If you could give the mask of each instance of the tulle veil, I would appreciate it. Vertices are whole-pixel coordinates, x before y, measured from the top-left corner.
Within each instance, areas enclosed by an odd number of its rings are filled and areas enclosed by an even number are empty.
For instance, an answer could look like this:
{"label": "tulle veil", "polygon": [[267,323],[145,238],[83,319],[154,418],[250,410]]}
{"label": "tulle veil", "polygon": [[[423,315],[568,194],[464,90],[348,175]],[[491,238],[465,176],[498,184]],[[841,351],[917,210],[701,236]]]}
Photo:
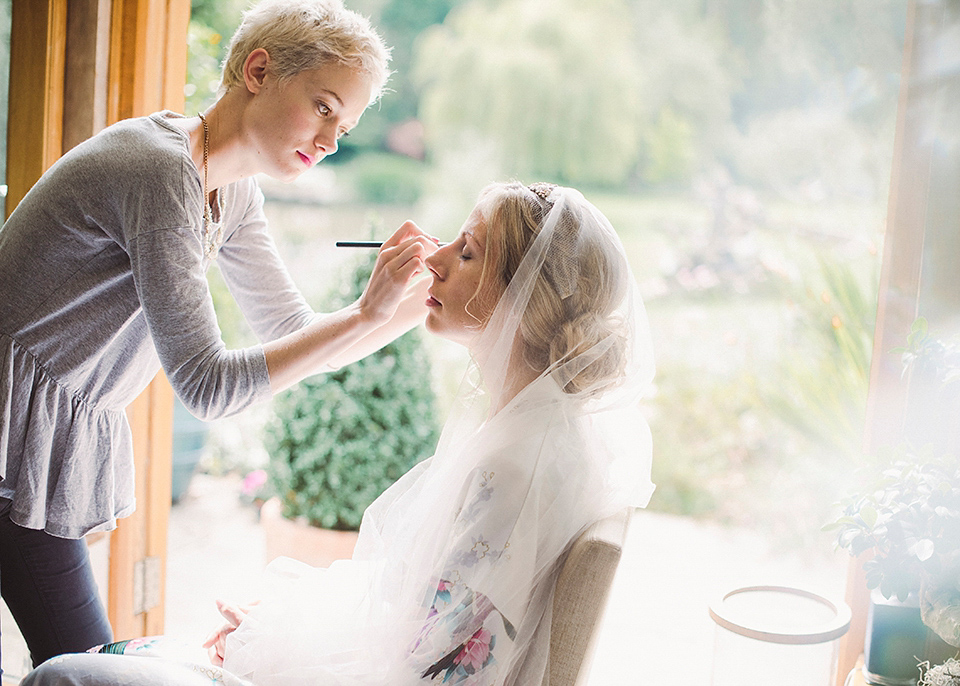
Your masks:
{"label": "tulle veil", "polygon": [[[553,582],[568,545],[590,524],[625,507],[644,507],[654,489],[650,479],[651,441],[639,402],[653,379],[653,355],[646,313],[621,243],[607,219],[575,189],[546,186],[531,187],[545,218],[483,331],[434,455],[418,465],[385,492],[365,513],[354,558],[319,570],[281,558],[270,565],[266,596],[228,640],[225,669],[260,686],[299,683],[345,686],[438,683],[535,685],[542,683],[548,655]],[[588,241],[601,241],[618,268],[612,277],[618,297],[613,310],[597,314],[614,323],[614,333],[559,358],[513,398],[506,398],[518,337],[537,280],[546,278],[562,297],[579,289],[612,286],[594,282],[579,258]],[[626,341],[624,366],[615,383],[575,383],[616,338]],[[456,655],[446,652],[458,644],[466,647]]]}

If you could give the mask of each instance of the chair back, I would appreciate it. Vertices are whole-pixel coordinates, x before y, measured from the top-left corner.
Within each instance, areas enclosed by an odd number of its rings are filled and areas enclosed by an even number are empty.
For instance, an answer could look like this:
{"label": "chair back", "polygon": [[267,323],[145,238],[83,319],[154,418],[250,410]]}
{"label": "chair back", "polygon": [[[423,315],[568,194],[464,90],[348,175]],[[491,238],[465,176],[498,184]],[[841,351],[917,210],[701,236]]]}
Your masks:
{"label": "chair back", "polygon": [[550,641],[550,656],[543,682],[544,686],[583,686],[586,682],[600,622],[620,559],[633,509],[628,508],[592,525],[572,545],[559,573],[553,602]]}

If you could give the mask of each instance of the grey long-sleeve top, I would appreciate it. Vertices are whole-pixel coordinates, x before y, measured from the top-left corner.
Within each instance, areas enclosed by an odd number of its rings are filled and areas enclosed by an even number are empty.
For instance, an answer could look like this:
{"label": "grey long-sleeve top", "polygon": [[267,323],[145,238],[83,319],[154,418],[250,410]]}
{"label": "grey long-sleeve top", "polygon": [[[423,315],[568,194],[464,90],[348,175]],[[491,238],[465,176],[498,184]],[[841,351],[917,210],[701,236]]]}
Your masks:
{"label": "grey long-sleeve top", "polygon": [[[203,251],[202,180],[190,156],[187,134],[167,121],[176,115],[166,112],[120,122],[66,153],[32,188],[0,231],[0,497],[13,500],[11,518],[19,525],[70,538],[115,527],[116,519],[130,514],[135,507],[131,434],[124,410],[162,367],[180,399],[196,415],[205,419],[227,416],[269,396],[269,380],[262,346],[227,351],[222,341],[205,275],[209,262]],[[305,326],[316,316],[294,286],[266,229],[262,195],[254,179],[245,179],[223,188],[223,242],[217,257],[227,285],[261,341],[268,341]]]}

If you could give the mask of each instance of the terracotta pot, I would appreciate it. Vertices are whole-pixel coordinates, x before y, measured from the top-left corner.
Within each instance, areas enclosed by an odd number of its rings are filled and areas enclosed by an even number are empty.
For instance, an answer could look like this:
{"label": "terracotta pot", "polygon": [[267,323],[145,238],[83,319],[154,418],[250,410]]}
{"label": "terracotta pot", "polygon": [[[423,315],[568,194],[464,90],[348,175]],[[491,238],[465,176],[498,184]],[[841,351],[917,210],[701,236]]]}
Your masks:
{"label": "terracotta pot", "polygon": [[287,556],[317,567],[328,567],[334,560],[351,558],[359,532],[328,530],[313,526],[303,521],[291,520],[282,516],[282,507],[279,498],[272,498],[263,505],[260,511],[260,522],[265,534],[266,563],[280,556]]}

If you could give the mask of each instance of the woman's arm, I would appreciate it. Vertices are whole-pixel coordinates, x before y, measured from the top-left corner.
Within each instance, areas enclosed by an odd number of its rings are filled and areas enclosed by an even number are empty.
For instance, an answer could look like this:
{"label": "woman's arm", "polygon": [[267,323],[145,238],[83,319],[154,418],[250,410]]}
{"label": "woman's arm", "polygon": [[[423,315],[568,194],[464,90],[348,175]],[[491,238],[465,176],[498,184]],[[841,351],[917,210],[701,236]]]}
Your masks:
{"label": "woman's arm", "polygon": [[408,285],[395,314],[387,323],[373,330],[328,363],[330,368],[336,369],[356,361],[378,350],[424,321],[427,310],[424,304],[427,298],[427,291],[432,279],[425,277],[415,278]]}
{"label": "woman's arm", "polygon": [[298,331],[265,344],[264,348],[271,391],[276,393],[327,367],[336,367],[359,358],[380,347],[416,324],[425,312],[425,285],[411,285],[412,280],[424,271],[424,259],[436,249],[436,243],[411,222],[405,222],[381,248],[372,274],[363,294],[356,302],[338,311],[322,317]]}

